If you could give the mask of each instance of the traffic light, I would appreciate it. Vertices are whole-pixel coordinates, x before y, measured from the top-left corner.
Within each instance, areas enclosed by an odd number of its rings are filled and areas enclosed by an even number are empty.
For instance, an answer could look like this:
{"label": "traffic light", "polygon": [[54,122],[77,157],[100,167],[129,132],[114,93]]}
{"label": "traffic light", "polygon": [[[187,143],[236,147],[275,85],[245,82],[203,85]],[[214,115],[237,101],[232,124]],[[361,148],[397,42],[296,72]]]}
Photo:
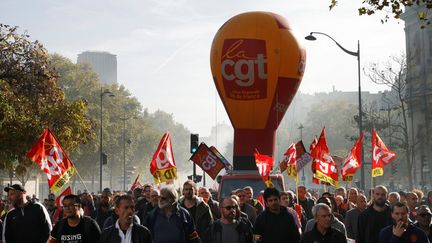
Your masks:
{"label": "traffic light", "polygon": [[191,134],[190,136],[190,140],[191,144],[190,147],[190,151],[192,154],[196,152],[198,148],[199,144],[199,134]]}
{"label": "traffic light", "polygon": [[107,156],[108,158],[107,154],[103,152],[102,155],[102,163],[103,165],[107,165],[107,158],[108,160]]}

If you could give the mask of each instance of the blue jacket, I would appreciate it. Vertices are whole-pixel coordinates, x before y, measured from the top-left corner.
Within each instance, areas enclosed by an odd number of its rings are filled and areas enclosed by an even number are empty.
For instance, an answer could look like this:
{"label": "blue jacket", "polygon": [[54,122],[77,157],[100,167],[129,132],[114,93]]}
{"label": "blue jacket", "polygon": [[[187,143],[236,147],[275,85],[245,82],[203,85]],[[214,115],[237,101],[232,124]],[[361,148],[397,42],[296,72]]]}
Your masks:
{"label": "blue jacket", "polygon": [[411,224],[410,224],[404,234],[400,237],[393,235],[393,225],[390,225],[384,228],[380,231],[379,238],[379,243],[410,243],[414,242],[419,243],[429,243],[428,237],[426,235],[422,230]]}
{"label": "blue jacket", "polygon": [[[201,241],[196,230],[196,228],[192,218],[188,211],[177,203],[176,203],[174,212],[172,217],[177,217],[182,224],[178,226],[183,233],[184,237],[181,239],[179,239],[179,242],[184,243],[201,243]],[[156,232],[154,227],[157,219],[157,217],[160,212],[160,208],[157,207],[150,211],[148,215],[144,220],[143,225],[147,227],[150,231],[153,239],[154,239],[155,235],[162,234],[167,234],[169,231],[169,229],[164,229],[164,231]]]}

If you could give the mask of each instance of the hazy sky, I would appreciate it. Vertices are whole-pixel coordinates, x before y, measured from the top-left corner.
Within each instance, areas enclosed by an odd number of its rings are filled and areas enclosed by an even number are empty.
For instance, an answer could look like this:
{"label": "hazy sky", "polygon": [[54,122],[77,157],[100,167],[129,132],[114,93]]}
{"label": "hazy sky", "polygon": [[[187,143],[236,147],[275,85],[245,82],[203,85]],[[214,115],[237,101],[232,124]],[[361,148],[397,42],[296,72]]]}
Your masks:
{"label": "hazy sky", "polygon": [[[380,61],[405,50],[404,23],[395,21],[382,25],[379,16],[359,17],[357,10],[362,0],[340,0],[339,6],[330,12],[328,6],[331,0],[304,0],[300,1],[288,0],[273,1],[268,0],[90,0],[67,1],[63,0],[2,0],[0,7],[0,23],[20,26],[21,31],[27,30],[31,38],[41,41],[50,52],[57,52],[75,61],[78,53],[88,50],[108,51],[118,56],[118,81],[129,89],[145,107],[152,111],[160,109],[173,114],[177,121],[185,124],[187,128],[204,136],[209,136],[211,126],[218,122],[229,122],[224,109],[217,96],[211,76],[209,61],[210,46],[214,35],[220,26],[232,16],[248,11],[271,11],[279,14],[288,19],[297,36],[303,43],[307,51],[306,72],[299,90],[304,93],[327,92],[331,91],[334,85],[337,90],[348,91],[357,91],[357,59],[343,52],[329,39],[319,35],[315,43],[303,39],[311,31],[325,32],[330,35],[346,48],[356,52],[358,39],[361,44],[361,65],[365,66],[371,62]],[[362,90],[376,92],[386,88],[373,84],[363,76],[362,81]]]}

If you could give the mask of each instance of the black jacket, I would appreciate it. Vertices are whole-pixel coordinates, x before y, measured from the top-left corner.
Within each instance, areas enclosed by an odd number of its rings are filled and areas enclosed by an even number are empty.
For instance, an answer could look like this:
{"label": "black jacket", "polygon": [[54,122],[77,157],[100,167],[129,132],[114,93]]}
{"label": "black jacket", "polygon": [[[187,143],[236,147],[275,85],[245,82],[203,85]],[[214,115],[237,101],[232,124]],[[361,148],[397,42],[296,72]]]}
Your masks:
{"label": "black jacket", "polygon": [[[145,227],[141,225],[134,223],[133,222],[132,231],[132,243],[151,243],[152,241],[151,235],[149,230]],[[113,225],[103,230],[99,243],[121,243],[121,239],[119,235],[118,229]]]}
{"label": "black jacket", "polygon": [[[253,229],[252,225],[248,219],[246,218],[241,217],[234,223],[238,226],[236,226],[236,231],[238,232],[239,236],[238,242],[241,243],[252,243],[253,235]],[[206,243],[228,243],[226,242],[222,242],[222,224],[220,220],[216,220],[218,221],[215,221],[210,225],[209,229],[203,238],[203,242]]]}
{"label": "black jacket", "polygon": [[10,211],[6,216],[4,224],[5,224],[4,231],[5,241],[8,243],[46,243],[49,237],[52,227],[50,219],[47,211],[44,206],[39,203],[34,203],[30,202],[25,204],[24,208],[16,208]]}
{"label": "black jacket", "polygon": [[298,228],[295,222],[293,215],[289,213],[286,207],[280,207],[280,214],[274,214],[267,208],[259,215],[255,223],[254,228],[254,234],[261,235],[263,243],[280,243],[285,242],[296,243],[300,242],[300,233]]}
{"label": "black jacket", "polygon": [[379,212],[373,209],[373,204],[366,209],[362,212],[360,214],[358,218],[358,233],[356,239],[356,243],[379,243],[379,234],[380,230],[387,226],[392,224],[393,222],[391,215],[391,211],[388,204],[383,212]]}
{"label": "black jacket", "polygon": [[302,237],[301,243],[344,243],[348,242],[344,234],[337,230],[331,227],[329,229],[324,236],[317,229],[316,223],[314,227],[311,231],[309,231],[304,233]]}

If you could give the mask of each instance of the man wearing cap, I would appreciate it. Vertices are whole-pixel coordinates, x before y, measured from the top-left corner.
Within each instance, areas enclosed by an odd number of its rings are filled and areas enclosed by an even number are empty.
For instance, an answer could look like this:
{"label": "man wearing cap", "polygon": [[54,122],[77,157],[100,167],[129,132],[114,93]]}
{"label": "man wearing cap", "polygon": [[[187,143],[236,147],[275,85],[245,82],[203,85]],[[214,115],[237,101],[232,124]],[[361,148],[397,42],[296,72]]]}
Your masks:
{"label": "man wearing cap", "polygon": [[7,195],[8,199],[14,208],[7,213],[3,228],[3,243],[25,243],[29,242],[36,243],[44,243],[48,240],[52,226],[48,213],[44,206],[37,202],[24,202],[25,194],[26,192],[23,186],[15,183],[14,185],[3,188]]}

